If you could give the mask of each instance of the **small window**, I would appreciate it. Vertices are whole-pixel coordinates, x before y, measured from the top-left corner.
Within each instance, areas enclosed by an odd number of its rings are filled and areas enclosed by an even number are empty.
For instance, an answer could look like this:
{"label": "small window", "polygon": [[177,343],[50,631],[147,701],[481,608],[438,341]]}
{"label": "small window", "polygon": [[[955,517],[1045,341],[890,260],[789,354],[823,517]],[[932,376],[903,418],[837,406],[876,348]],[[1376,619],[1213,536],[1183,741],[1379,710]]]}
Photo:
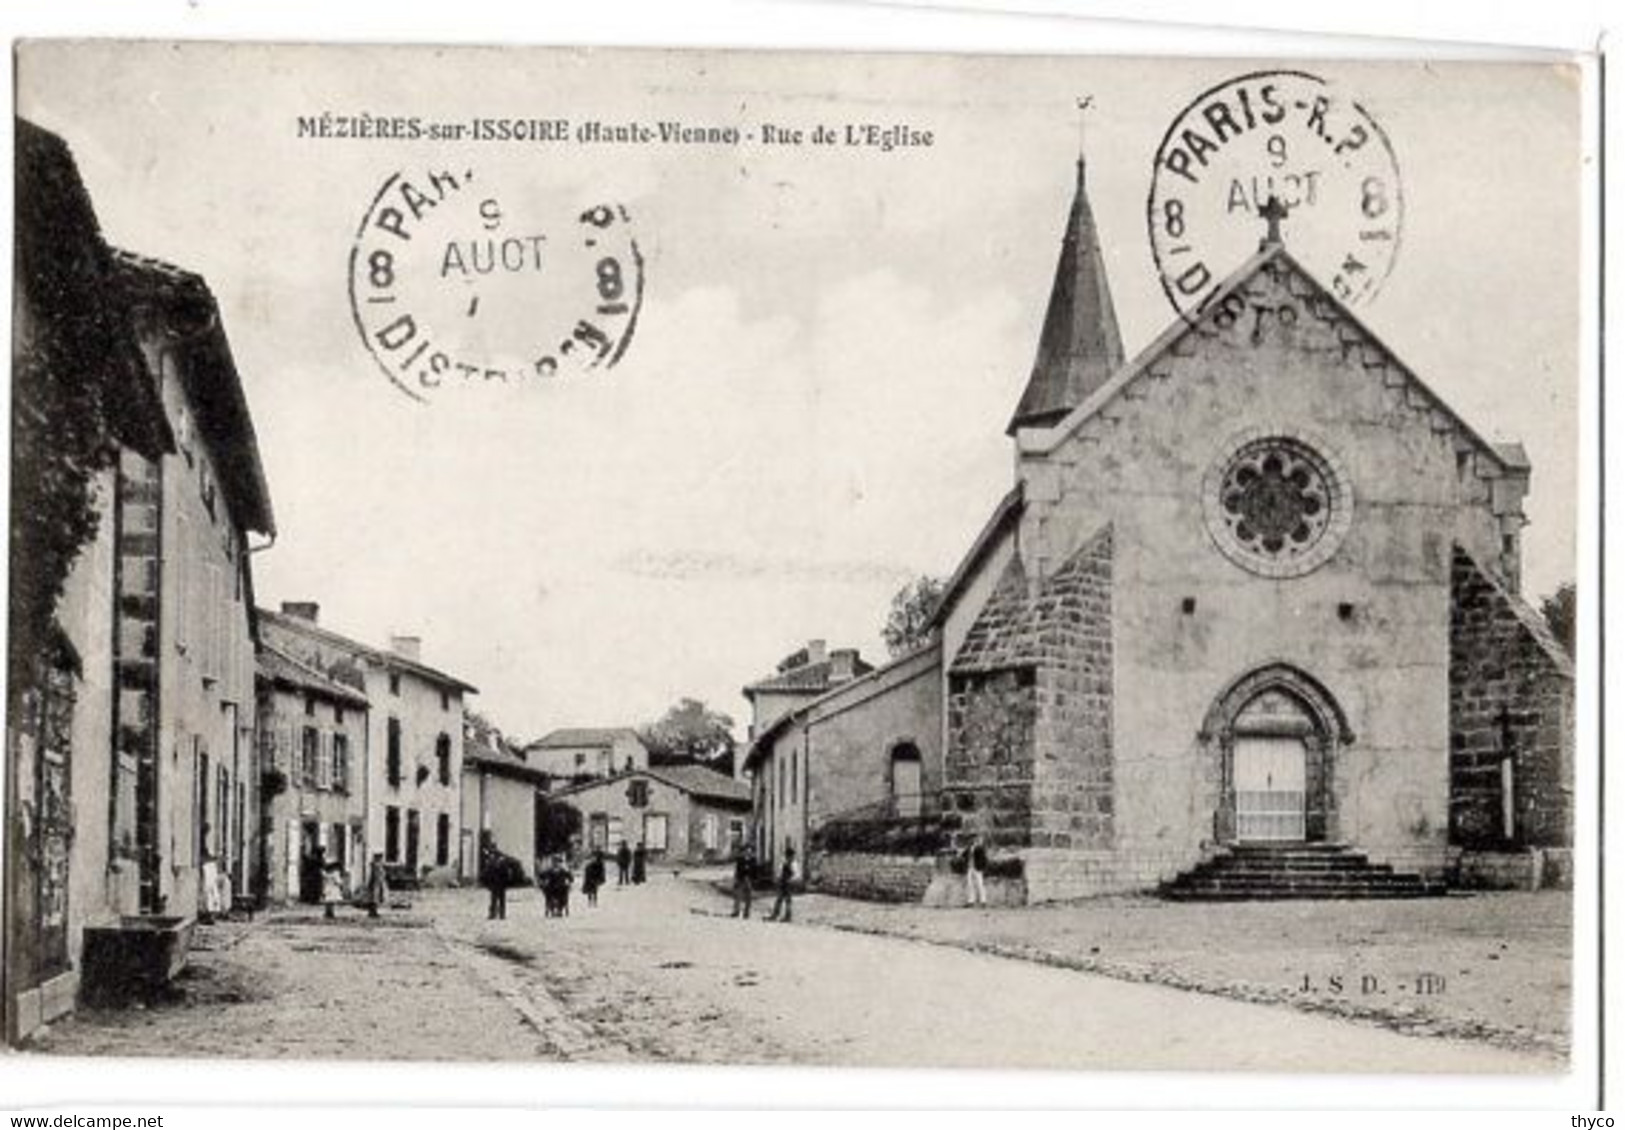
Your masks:
{"label": "small window", "polygon": [[441,706],[442,711],[449,711],[450,707],[450,693],[443,689],[440,694]]}
{"label": "small window", "polygon": [[337,792],[345,793],[349,792],[349,752],[347,734],[335,733],[332,737],[332,786]]}
{"label": "small window", "polygon": [[401,731],[399,720],[392,717],[387,721],[386,779],[390,786],[398,787],[402,782]]}
{"label": "small window", "polygon": [[313,717],[315,714],[315,699],[313,694],[307,692],[304,698],[304,712],[307,717]]}
{"label": "small window", "polygon": [[639,779],[629,783],[627,796],[629,804],[633,807],[641,808],[647,806],[649,802],[649,789],[647,780]]}
{"label": "small window", "polygon": [[665,852],[668,848],[668,815],[663,813],[647,813],[644,819],[644,842],[647,850],[656,853]]}
{"label": "small window", "polygon": [[313,727],[304,727],[301,736],[300,776],[302,783],[313,784],[317,776],[317,764],[319,756],[319,732]]}
{"label": "small window", "polygon": [[401,678],[398,672],[390,672],[388,679],[389,693],[395,696],[399,696],[401,692]]}
{"label": "small window", "polygon": [[442,733],[437,737],[435,754],[436,758],[438,779],[440,784],[449,786],[451,782],[451,740],[449,735]]}

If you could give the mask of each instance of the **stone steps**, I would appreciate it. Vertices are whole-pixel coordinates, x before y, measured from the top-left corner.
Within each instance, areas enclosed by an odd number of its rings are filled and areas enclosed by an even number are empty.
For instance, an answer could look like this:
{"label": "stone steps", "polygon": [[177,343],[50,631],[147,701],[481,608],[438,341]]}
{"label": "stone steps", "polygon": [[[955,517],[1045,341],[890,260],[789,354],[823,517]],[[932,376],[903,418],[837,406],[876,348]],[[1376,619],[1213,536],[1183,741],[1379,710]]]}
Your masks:
{"label": "stone steps", "polygon": [[1340,843],[1236,844],[1159,887],[1159,895],[1173,901],[1236,901],[1249,900],[1419,898],[1444,894],[1444,886],[1411,873],[1397,872],[1389,865],[1372,863],[1364,854]]}

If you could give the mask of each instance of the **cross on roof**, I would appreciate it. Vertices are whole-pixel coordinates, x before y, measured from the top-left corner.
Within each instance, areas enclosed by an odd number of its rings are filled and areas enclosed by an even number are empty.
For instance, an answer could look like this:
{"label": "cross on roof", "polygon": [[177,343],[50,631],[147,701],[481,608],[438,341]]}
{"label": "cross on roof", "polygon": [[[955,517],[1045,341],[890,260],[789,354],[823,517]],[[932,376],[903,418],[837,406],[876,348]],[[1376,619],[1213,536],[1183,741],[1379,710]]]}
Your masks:
{"label": "cross on roof", "polygon": [[1289,210],[1273,193],[1259,211],[1259,216],[1267,221],[1268,226],[1263,242],[1264,246],[1280,245],[1281,241],[1280,222],[1289,215]]}

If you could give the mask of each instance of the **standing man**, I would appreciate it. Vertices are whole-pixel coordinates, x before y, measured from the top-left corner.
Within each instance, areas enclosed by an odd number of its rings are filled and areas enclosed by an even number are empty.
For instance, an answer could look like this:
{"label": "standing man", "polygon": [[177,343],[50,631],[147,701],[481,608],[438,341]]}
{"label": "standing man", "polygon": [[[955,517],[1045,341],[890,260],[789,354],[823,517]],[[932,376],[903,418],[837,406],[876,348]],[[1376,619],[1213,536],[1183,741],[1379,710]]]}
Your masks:
{"label": "standing man", "polygon": [[641,840],[633,852],[632,863],[632,873],[631,877],[634,884],[642,884],[646,879],[646,869],[647,853],[645,845]]}
{"label": "standing man", "polygon": [[987,866],[987,854],[980,834],[974,834],[965,853],[965,869],[967,885],[966,903],[968,907],[981,907],[986,905],[985,873]]}
{"label": "standing man", "polygon": [[783,913],[782,921],[787,923],[791,921],[792,885],[796,877],[795,851],[792,843],[787,838],[781,866],[778,873],[775,903],[769,921],[780,921],[781,908]]}
{"label": "standing man", "polygon": [[482,832],[480,882],[487,888],[489,896],[488,920],[505,919],[506,907],[506,894],[508,877],[505,866],[506,859],[496,847],[491,832]]}
{"label": "standing man", "polygon": [[736,854],[732,889],[733,901],[732,918],[750,918],[753,892],[752,888],[755,866],[754,854],[749,846],[743,846]]}
{"label": "standing man", "polygon": [[617,850],[616,859],[618,871],[618,886],[623,886],[627,884],[632,861],[631,849],[623,838]]}
{"label": "standing man", "polygon": [[387,903],[388,893],[387,877],[382,852],[374,852],[369,868],[366,889],[367,910],[369,918],[378,918],[380,909]]}

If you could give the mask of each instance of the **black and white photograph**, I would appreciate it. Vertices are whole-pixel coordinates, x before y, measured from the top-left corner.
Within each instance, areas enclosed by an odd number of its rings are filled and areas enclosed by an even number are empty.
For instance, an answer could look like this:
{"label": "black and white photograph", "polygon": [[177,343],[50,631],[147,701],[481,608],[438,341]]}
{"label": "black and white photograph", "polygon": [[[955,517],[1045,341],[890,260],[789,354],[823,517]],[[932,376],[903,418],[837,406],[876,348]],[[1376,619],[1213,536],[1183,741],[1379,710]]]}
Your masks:
{"label": "black and white photograph", "polygon": [[1576,905],[1596,881],[1596,747],[1575,740],[1598,675],[1576,660],[1584,489],[1587,76],[1572,62],[38,39],[17,42],[4,840],[4,1037],[14,1057],[356,1063],[673,1065],[1500,1077],[1566,1076],[1596,999],[1576,989]]}

